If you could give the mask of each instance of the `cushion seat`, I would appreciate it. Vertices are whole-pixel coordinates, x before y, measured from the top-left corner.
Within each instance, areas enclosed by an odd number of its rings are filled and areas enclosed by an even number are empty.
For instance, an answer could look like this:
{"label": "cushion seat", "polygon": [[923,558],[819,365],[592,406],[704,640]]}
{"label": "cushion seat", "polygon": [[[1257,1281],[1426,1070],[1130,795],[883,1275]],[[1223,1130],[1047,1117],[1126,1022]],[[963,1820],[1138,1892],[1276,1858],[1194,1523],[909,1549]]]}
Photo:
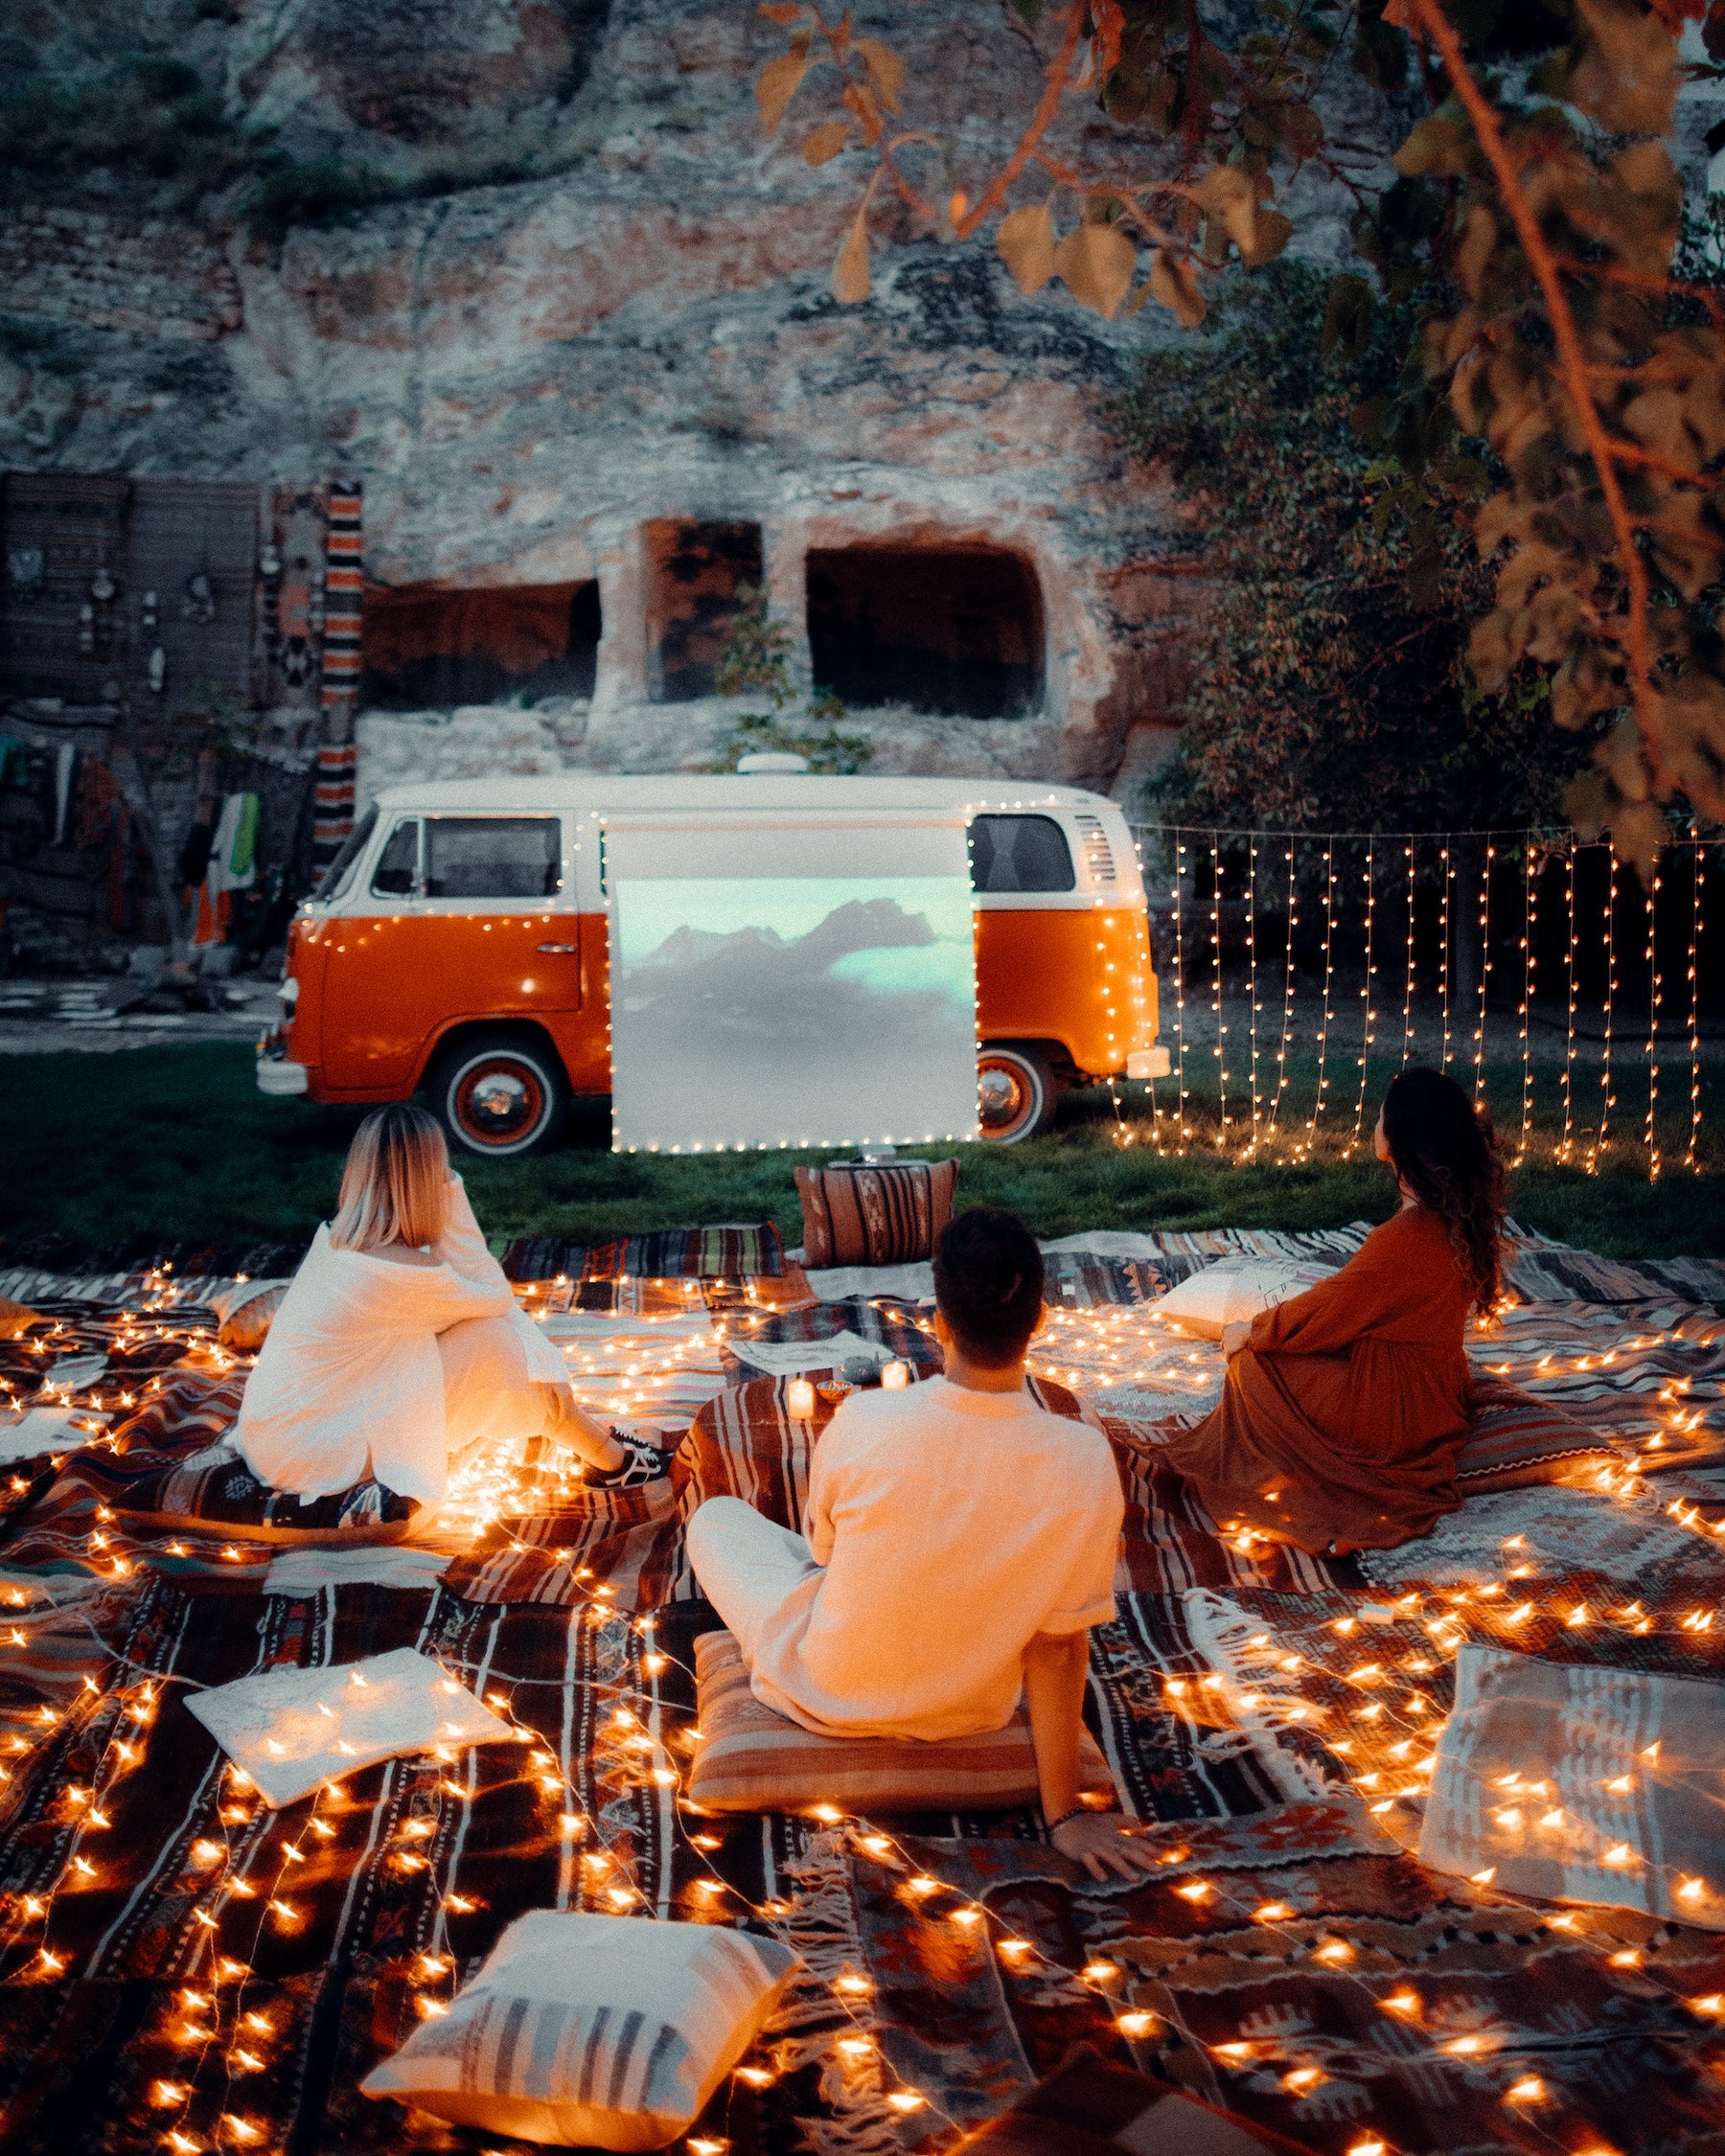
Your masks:
{"label": "cushion seat", "polygon": [[[712,1812],[792,1812],[829,1802],[850,1812],[981,1811],[1012,1809],[1038,1801],[1038,1780],[1029,1727],[1021,1709],[1003,1731],[936,1741],[874,1737],[838,1738],[812,1733],[754,1698],[738,1642],[726,1630],[702,1634],[695,1642],[699,1726],[703,1735],[691,1768],[687,1793],[692,1805]],[[1104,1755],[1087,1731],[1081,1738],[1080,1772],[1084,1787],[1115,1794]]]}
{"label": "cushion seat", "polygon": [[1473,1416],[1459,1448],[1456,1483],[1462,1497],[1531,1485],[1584,1480],[1620,1459],[1619,1448],[1560,1407],[1499,1377],[1476,1375],[1472,1380]]}
{"label": "cushion seat", "polygon": [[111,1501],[115,1509],[136,1525],[181,1530],[214,1530],[235,1541],[336,1547],[396,1543],[405,1538],[420,1508],[418,1503],[373,1480],[302,1503],[296,1495],[276,1490],[260,1480],[232,1447],[217,1444],[180,1463],[164,1462],[157,1474],[144,1473]]}

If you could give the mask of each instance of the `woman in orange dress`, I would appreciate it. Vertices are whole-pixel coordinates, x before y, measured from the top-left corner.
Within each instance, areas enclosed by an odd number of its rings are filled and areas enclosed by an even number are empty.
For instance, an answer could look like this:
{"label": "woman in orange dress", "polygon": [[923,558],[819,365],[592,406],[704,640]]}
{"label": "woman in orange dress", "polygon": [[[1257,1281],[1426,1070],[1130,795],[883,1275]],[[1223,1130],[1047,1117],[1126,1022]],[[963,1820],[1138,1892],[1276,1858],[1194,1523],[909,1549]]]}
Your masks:
{"label": "woman in orange dress", "polygon": [[1472,1411],[1463,1337],[1470,1310],[1492,1311],[1500,1296],[1504,1176],[1489,1118],[1448,1075],[1413,1067],[1392,1082],[1376,1125],[1374,1150],[1396,1175],[1401,1205],[1336,1275],[1222,1336],[1228,1365],[1222,1402],[1203,1422],[1169,1438],[1163,1456],[1186,1477],[1220,1525],[1245,1525],[1316,1553],[1392,1547],[1421,1534],[1460,1502],[1454,1480],[1457,1451]]}

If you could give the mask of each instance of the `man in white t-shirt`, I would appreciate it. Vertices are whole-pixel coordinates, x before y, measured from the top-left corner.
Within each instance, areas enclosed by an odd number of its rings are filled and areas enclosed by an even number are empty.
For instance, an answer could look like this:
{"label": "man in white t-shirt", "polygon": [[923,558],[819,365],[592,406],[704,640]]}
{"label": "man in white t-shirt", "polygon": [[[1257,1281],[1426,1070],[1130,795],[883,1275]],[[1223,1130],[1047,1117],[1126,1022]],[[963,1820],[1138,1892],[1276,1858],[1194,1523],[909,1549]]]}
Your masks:
{"label": "man in white t-shirt", "polygon": [[1024,1355],[1043,1314],[1043,1264],[1037,1243],[1015,1214],[978,1206],[952,1222],[935,1248],[936,1332],[946,1354],[945,1376],[903,1389],[853,1392],[836,1413],[815,1452],[804,1541],[731,1496],[708,1500],[688,1525],[689,1555],[700,1585],[740,1644],[757,1698],[817,1734],[942,1739],[1003,1729],[1023,1695],[1026,1705],[1051,1843],[1099,1877],[1147,1869],[1153,1859],[1117,1812],[1098,1815],[1080,1806],[1079,1748],[1090,1627],[1115,1617],[1112,1585],[1124,1503],[1109,1446],[1096,1428],[1041,1410],[1024,1387]]}

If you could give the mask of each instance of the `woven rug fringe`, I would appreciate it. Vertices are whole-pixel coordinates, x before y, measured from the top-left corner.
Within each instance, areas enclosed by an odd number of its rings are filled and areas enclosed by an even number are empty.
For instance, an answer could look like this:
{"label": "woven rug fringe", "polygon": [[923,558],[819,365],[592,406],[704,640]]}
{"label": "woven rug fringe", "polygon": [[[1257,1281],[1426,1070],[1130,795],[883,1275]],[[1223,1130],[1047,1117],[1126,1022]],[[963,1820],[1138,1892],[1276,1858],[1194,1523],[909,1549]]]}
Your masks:
{"label": "woven rug fringe", "polygon": [[797,2127],[813,2156],[898,2156],[904,2145],[899,2118],[886,2104],[878,2054],[872,2052],[854,2064],[845,2063],[831,2043],[836,2027],[845,2025],[871,2036],[878,2032],[869,1996],[840,2008],[832,1985],[840,1976],[867,1967],[851,1885],[846,1830],[827,1829],[813,1838],[800,1858],[783,1868],[796,1889],[787,1913],[775,1923],[775,1935],[801,1957],[804,1966],[766,2026],[775,2071],[784,2076],[819,2061],[819,2096],[828,2116],[797,2119]]}
{"label": "woven rug fringe", "polygon": [[[1227,1677],[1234,1694],[1228,1703],[1243,1750],[1250,1744],[1288,1802],[1335,1802],[1339,1791],[1316,1764],[1276,1741],[1277,1732],[1296,1729],[1310,1713],[1297,1686],[1276,1672],[1269,1652],[1251,1643],[1264,1634],[1264,1625],[1229,1598],[1201,1588],[1186,1591],[1182,1597],[1184,1622],[1193,1646],[1214,1669]],[[1227,1748],[1211,1739],[1205,1742],[1205,1751],[1216,1755]]]}

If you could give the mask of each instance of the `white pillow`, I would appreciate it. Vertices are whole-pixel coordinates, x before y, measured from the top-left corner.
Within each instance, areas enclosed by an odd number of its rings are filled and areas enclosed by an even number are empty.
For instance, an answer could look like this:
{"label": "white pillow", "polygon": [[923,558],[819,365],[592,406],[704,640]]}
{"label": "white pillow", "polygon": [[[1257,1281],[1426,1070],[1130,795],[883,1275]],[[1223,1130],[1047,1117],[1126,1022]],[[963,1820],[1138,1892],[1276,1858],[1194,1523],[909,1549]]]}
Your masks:
{"label": "white pillow", "polygon": [[383,1759],[454,1746],[510,1740],[514,1731],[435,1662],[412,1649],[403,1648],[353,1664],[272,1670],[190,1695],[186,1705],[234,1761],[252,1777],[270,1809],[292,1802],[320,1784]]}
{"label": "white pillow", "polygon": [[796,1956],[782,1944],[720,1926],[541,1911],[516,1919],[447,2014],[425,2022],[360,2084],[367,2096],[393,2098],[452,2122],[546,2144],[633,2150],[660,2148],[689,2128],[723,2077],[747,2051],[798,1964]]}
{"label": "white pillow", "polygon": [[1330,1264],[1303,1259],[1240,1256],[1218,1259],[1173,1289],[1154,1305],[1157,1315],[1176,1324],[1181,1331],[1201,1338],[1219,1339],[1228,1323],[1251,1320],[1260,1313],[1304,1292],[1339,1270]]}

